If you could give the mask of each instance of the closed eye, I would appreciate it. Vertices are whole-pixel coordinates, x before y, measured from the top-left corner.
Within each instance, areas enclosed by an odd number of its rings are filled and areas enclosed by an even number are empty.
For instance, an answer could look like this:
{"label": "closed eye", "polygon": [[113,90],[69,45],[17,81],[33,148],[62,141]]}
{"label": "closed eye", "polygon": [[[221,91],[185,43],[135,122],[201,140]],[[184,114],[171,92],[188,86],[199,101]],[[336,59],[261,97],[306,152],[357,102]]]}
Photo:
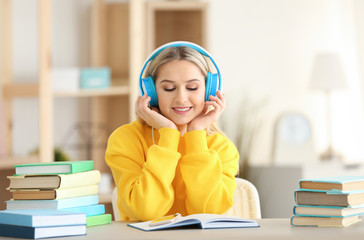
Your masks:
{"label": "closed eye", "polygon": [[195,91],[199,88],[195,87],[197,88],[187,88],[188,90],[193,91]]}
{"label": "closed eye", "polygon": [[167,92],[171,92],[176,89],[174,88],[166,88],[163,90]]}

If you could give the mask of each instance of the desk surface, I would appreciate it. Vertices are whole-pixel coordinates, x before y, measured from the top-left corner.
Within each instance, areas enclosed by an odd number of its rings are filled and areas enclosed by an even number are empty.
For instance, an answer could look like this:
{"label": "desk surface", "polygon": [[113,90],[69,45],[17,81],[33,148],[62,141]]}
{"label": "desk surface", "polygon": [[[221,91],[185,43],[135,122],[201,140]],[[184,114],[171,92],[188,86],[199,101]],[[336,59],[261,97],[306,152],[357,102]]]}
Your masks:
{"label": "desk surface", "polygon": [[[305,227],[291,227],[289,219],[280,219],[261,219],[257,222],[262,226],[259,228],[245,228],[223,229],[209,229],[205,230],[197,229],[171,230],[164,230],[160,231],[146,232],[126,226],[128,224],[124,222],[112,222],[111,224],[99,226],[91,227],[87,229],[87,235],[83,236],[59,238],[52,238],[52,240],[58,239],[69,240],[75,240],[90,239],[94,240],[111,239],[132,239],[136,240],[147,239],[157,239],[161,240],[166,239],[171,239],[175,240],[182,239],[187,239],[191,240],[196,239],[201,240],[206,239],[210,240],[217,239],[221,240],[222,239],[230,240],[237,239],[267,239],[271,240],[278,239],[300,239],[319,240],[328,239],[333,240],[338,239],[339,240],[345,239],[349,240],[358,239],[363,239],[364,233],[364,222],[357,223],[345,228],[327,228]],[[0,240],[8,238],[0,237]]]}

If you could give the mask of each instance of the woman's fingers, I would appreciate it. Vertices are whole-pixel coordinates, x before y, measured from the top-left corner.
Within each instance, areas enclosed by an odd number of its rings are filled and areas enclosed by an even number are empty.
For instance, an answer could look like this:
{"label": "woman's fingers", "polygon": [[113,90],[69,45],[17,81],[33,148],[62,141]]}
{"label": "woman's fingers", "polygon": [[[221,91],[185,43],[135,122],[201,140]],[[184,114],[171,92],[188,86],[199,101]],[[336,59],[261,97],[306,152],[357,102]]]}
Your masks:
{"label": "woman's fingers", "polygon": [[149,105],[150,97],[146,94],[142,96],[138,96],[135,107],[136,114],[140,117],[145,120],[145,116],[147,111],[151,109],[149,109]]}

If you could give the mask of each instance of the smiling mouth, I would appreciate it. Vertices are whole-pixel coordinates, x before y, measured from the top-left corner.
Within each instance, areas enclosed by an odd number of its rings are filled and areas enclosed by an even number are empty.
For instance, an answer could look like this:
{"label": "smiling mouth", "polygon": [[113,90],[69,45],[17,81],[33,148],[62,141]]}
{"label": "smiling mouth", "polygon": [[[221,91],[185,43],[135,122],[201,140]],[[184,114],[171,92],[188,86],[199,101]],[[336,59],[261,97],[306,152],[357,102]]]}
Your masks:
{"label": "smiling mouth", "polygon": [[176,108],[174,108],[172,109],[178,112],[185,112],[189,111],[192,107],[180,107]]}

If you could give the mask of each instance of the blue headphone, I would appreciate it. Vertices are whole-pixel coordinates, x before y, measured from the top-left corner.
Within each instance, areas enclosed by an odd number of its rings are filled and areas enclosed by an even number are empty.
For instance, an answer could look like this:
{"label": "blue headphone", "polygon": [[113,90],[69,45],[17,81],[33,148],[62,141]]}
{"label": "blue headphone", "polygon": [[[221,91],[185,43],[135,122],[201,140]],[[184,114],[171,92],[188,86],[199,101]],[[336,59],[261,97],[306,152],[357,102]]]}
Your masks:
{"label": "blue headphone", "polygon": [[221,91],[222,85],[221,76],[220,71],[216,63],[212,57],[205,49],[198,45],[191,42],[183,41],[174,41],[176,42],[171,42],[163,45],[154,50],[149,56],[146,60],[143,66],[140,76],[139,81],[139,85],[142,96],[145,92],[151,99],[150,104],[151,107],[158,106],[158,98],[156,90],[154,81],[151,75],[146,78],[143,78],[143,73],[148,63],[152,60],[163,50],[169,47],[176,47],[185,46],[194,49],[203,55],[209,58],[214,65],[217,71],[217,75],[209,72],[208,71],[206,79],[206,86],[205,101],[209,101],[209,96],[211,95],[216,96],[217,89]]}

